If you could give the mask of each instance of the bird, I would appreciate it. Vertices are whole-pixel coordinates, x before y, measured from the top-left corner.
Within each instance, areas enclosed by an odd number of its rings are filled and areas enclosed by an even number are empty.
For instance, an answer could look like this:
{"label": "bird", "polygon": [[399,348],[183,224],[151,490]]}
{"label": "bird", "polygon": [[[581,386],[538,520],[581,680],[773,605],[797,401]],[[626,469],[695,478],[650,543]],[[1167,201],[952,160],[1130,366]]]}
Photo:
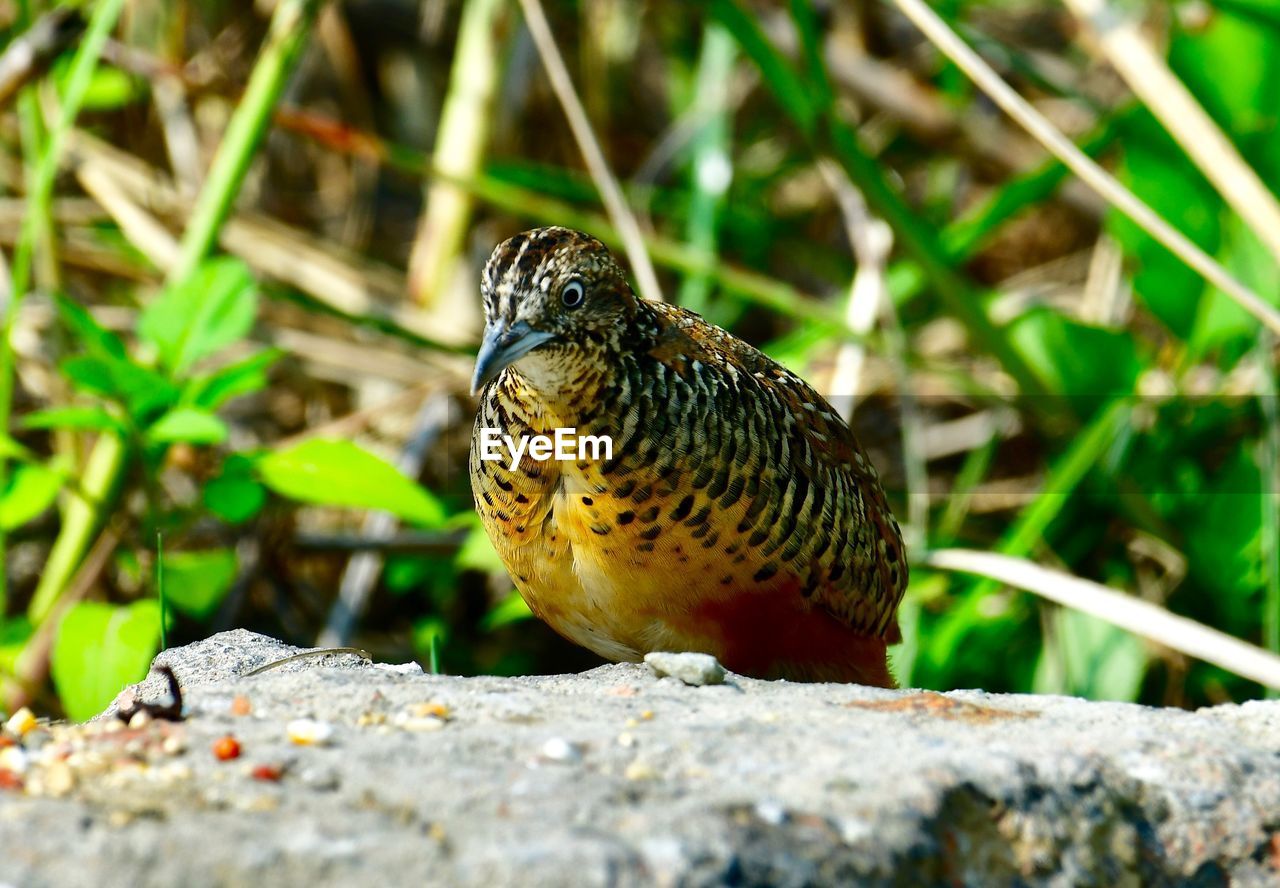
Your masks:
{"label": "bird", "polygon": [[[638,297],[607,247],[589,234],[561,227],[545,227],[519,233],[495,247],[480,278],[485,324],[471,386],[479,401],[468,463],[472,490],[482,525],[530,611],[566,638],[611,661],[636,662],[652,651],[711,653],[727,669],[750,677],[894,687],[886,647],[901,640],[896,613],[910,577],[902,536],[874,467],[844,420],[811,386],[755,348],[686,308]],[[552,459],[528,446],[517,458],[484,442],[551,439],[558,429],[611,443],[593,453],[567,446]]]}

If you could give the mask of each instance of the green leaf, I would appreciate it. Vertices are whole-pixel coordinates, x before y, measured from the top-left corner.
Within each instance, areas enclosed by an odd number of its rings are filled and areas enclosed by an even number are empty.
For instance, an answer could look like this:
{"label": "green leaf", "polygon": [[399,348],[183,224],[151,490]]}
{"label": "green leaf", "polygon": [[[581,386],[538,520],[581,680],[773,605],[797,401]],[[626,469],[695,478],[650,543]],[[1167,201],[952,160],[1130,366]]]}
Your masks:
{"label": "green leaf", "polygon": [[1046,641],[1035,671],[1032,690],[1036,693],[1077,695],[1093,700],[1133,701],[1137,698],[1147,666],[1147,657],[1142,642],[1129,633],[1093,616],[1068,609],[1059,609],[1054,613],[1053,631]]}
{"label": "green leaf", "polygon": [[424,527],[437,527],[444,523],[444,509],[433,496],[386,461],[346,440],[311,439],[284,450],[267,453],[257,459],[257,473],[266,486],[280,495],[303,502],[387,511],[405,520]]}
{"label": "green leaf", "polygon": [[519,592],[513,589],[504,600],[493,607],[484,617],[481,622],[481,628],[486,631],[492,631],[507,625],[527,619],[534,616]]}
{"label": "green leaf", "polygon": [[455,557],[455,565],[461,569],[470,569],[501,574],[506,570],[487,533],[479,521],[478,517],[471,513],[475,518],[474,522],[467,522],[471,525],[466,538]]}
{"label": "green leaf", "polygon": [[[1190,164],[1147,112],[1136,112],[1118,128],[1125,152],[1119,173],[1123,181],[1152,208],[1210,254],[1217,253],[1221,239],[1220,220],[1223,203],[1214,190]],[[1140,267],[1134,277],[1134,289],[1154,314],[1174,333],[1185,340],[1190,336],[1205,286],[1200,276],[1116,210],[1108,212],[1107,227]]]}
{"label": "green leaf", "polygon": [[118,68],[99,67],[95,71],[84,97],[82,109],[92,111],[106,111],[117,110],[139,99],[144,94],[140,82]]}
{"label": "green leaf", "polygon": [[[81,107],[83,111],[110,111],[117,110],[133,102],[144,94],[143,86],[145,81],[117,68],[100,65],[94,69],[85,89]],[[56,60],[51,73],[60,95],[64,93],[68,85],[73,66],[71,56],[65,55]]]}
{"label": "green leaf", "polygon": [[763,32],[754,16],[732,0],[712,0],[709,7],[712,17],[734,36],[743,50],[757,65],[763,78],[780,102],[798,124],[803,135],[809,137],[813,135],[820,112],[820,95],[815,95],[814,85],[798,74],[788,62],[773,46]]}
{"label": "green leaf", "polygon": [[1071,396],[1128,394],[1132,390],[1142,366],[1133,339],[1125,332],[1086,325],[1069,319],[1049,308],[1035,308],[1010,323],[1008,330],[1012,344],[1024,357],[1044,383],[1046,390]]}
{"label": "green leaf", "polygon": [[34,626],[24,614],[10,617],[0,617],[0,676],[17,674],[19,660],[26,649],[26,645],[34,633]]}
{"label": "green leaf", "polygon": [[0,528],[10,531],[37,517],[52,506],[63,484],[63,475],[39,463],[29,463],[18,466],[9,476],[7,488],[0,497]]}
{"label": "green leaf", "polygon": [[[1280,273],[1270,252],[1243,221],[1232,214],[1224,224],[1224,242],[1219,258],[1224,266],[1273,305],[1280,291]],[[1216,287],[1211,287],[1201,302],[1191,338],[1194,353],[1199,354],[1233,343],[1242,348],[1252,342],[1258,328],[1258,320]]]}
{"label": "green leaf", "polygon": [[8,435],[0,433],[0,458],[16,460],[22,462],[38,462],[38,457],[27,448]]}
{"label": "green leaf", "polygon": [[127,359],[89,355],[70,358],[61,363],[61,370],[80,391],[120,401],[137,421],[142,422],[159,410],[177,400],[178,390],[164,377]]}
{"label": "green leaf", "polygon": [[71,720],[82,721],[100,713],[124,687],[145,677],[151,660],[158,651],[160,634],[158,602],[145,599],[123,607],[96,602],[82,602],[71,608],[63,618],[58,628],[51,659],[51,673],[65,711]]}
{"label": "green leaf", "polygon": [[238,570],[236,554],[233,549],[214,549],[202,551],[182,552],[166,552],[163,558],[164,595],[167,602],[180,611],[202,621],[213,614],[233,584]]}
{"label": "green leaf", "polygon": [[1264,586],[1262,551],[1264,488],[1259,468],[1243,446],[1237,446],[1221,468],[1205,481],[1199,492],[1185,497],[1178,527],[1185,535],[1185,549],[1190,575],[1207,588],[1215,591],[1211,601],[1224,625],[1237,625],[1241,618],[1248,619],[1256,604],[1254,597]]}
{"label": "green leaf", "polygon": [[124,359],[126,355],[125,345],[119,337],[102,327],[84,307],[60,294],[55,294],[53,300],[59,315],[80,348],[91,356]]}
{"label": "green leaf", "polygon": [[188,386],[187,396],[192,403],[207,410],[214,410],[230,399],[264,389],[267,384],[267,370],[285,353],[278,349],[267,349],[238,362],[226,366],[211,374],[196,377]]}
{"label": "green leaf", "polygon": [[223,465],[221,474],[206,484],[203,493],[203,502],[210,511],[227,522],[237,524],[249,520],[261,510],[266,500],[266,491],[253,475],[253,463],[242,455],[234,454],[227,458]]}
{"label": "green leaf", "polygon": [[123,430],[123,424],[115,417],[101,407],[81,406],[72,406],[38,411],[21,417],[20,424],[26,429],[45,429],[58,428],[90,431]]}
{"label": "green leaf", "polygon": [[[1170,65],[1228,134],[1237,136],[1274,129],[1275,104],[1280,98],[1280,85],[1277,80],[1280,67],[1276,65],[1280,43],[1275,32],[1264,29],[1242,17],[1215,11],[1204,27],[1191,34],[1175,29],[1169,51]],[[1280,6],[1272,5],[1273,13],[1280,10]]]}
{"label": "green leaf", "polygon": [[218,444],[226,440],[228,436],[227,426],[222,420],[206,411],[190,407],[178,407],[165,414],[148,428],[146,435],[147,441],[152,444],[182,442],[197,444]]}
{"label": "green leaf", "polygon": [[158,349],[162,363],[175,376],[181,376],[195,363],[244,337],[251,328],[258,309],[253,277],[243,261],[229,257],[219,257],[205,261],[185,282],[171,286],[145,310],[139,322],[138,335]]}
{"label": "green leaf", "polygon": [[440,671],[437,659],[440,650],[448,640],[449,628],[447,622],[439,617],[427,617],[414,622],[412,633],[412,639],[413,645],[421,660],[427,661],[429,673],[436,674]]}

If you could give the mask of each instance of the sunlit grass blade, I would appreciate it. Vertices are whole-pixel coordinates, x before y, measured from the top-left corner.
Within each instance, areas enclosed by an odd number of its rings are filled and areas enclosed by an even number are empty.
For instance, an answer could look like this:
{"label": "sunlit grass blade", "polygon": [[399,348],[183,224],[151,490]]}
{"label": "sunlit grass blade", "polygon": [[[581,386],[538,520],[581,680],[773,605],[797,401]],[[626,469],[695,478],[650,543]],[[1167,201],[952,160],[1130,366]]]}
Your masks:
{"label": "sunlit grass blade", "polygon": [[1275,689],[1280,689],[1280,656],[1152,604],[1093,582],[1043,567],[1027,560],[1000,554],[960,549],[944,549],[927,553],[923,560],[931,568],[975,574],[1034,593],[1062,605],[1109,622],[1128,631]]}

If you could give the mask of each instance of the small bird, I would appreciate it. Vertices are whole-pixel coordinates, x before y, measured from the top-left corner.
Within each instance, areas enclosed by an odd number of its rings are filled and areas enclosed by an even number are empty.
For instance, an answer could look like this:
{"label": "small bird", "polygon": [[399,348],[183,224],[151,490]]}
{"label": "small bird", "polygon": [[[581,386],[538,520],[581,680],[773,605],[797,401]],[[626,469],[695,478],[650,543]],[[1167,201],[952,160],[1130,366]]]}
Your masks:
{"label": "small bird", "polygon": [[[893,687],[885,647],[901,640],[895,613],[909,579],[903,541],[873,467],[843,419],[808,384],[757,350],[691,311],[637,297],[605,245],[581,231],[549,226],[525,232],[497,245],[483,272],[482,287],[486,324],[472,384],[480,403],[469,457],[475,503],[488,535],[531,611],[567,638],[613,661],[635,661],[652,651],[703,651],[742,675],[803,681],[840,681]],[[497,435],[525,442],[559,430],[611,439],[611,455],[562,452],[573,459],[536,459],[526,447],[514,461],[504,449],[497,458],[481,444]]]}

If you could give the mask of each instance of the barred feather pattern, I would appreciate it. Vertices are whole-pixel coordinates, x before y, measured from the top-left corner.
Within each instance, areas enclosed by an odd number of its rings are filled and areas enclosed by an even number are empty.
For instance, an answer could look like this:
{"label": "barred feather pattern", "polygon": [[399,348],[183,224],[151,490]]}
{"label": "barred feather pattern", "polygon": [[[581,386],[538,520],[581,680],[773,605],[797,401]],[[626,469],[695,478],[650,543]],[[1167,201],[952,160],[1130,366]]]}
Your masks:
{"label": "barred feather pattern", "polygon": [[[560,336],[502,371],[482,392],[471,456],[471,475],[478,513],[530,609],[567,637],[613,660],[634,660],[653,649],[699,650],[716,654],[730,669],[766,677],[892,684],[884,663],[884,645],[899,640],[895,614],[909,578],[903,542],[874,469],[846,424],[808,384],[749,345],[692,313],[671,305],[637,300],[605,248],[587,235],[562,229],[540,229],[499,246],[485,271],[486,314],[526,319]],[[512,437],[554,433],[555,427],[573,427],[578,435],[609,435],[613,458],[572,462],[480,460],[479,430],[493,427]],[[586,282],[592,311],[579,314],[563,309],[553,297],[569,276]]]}

